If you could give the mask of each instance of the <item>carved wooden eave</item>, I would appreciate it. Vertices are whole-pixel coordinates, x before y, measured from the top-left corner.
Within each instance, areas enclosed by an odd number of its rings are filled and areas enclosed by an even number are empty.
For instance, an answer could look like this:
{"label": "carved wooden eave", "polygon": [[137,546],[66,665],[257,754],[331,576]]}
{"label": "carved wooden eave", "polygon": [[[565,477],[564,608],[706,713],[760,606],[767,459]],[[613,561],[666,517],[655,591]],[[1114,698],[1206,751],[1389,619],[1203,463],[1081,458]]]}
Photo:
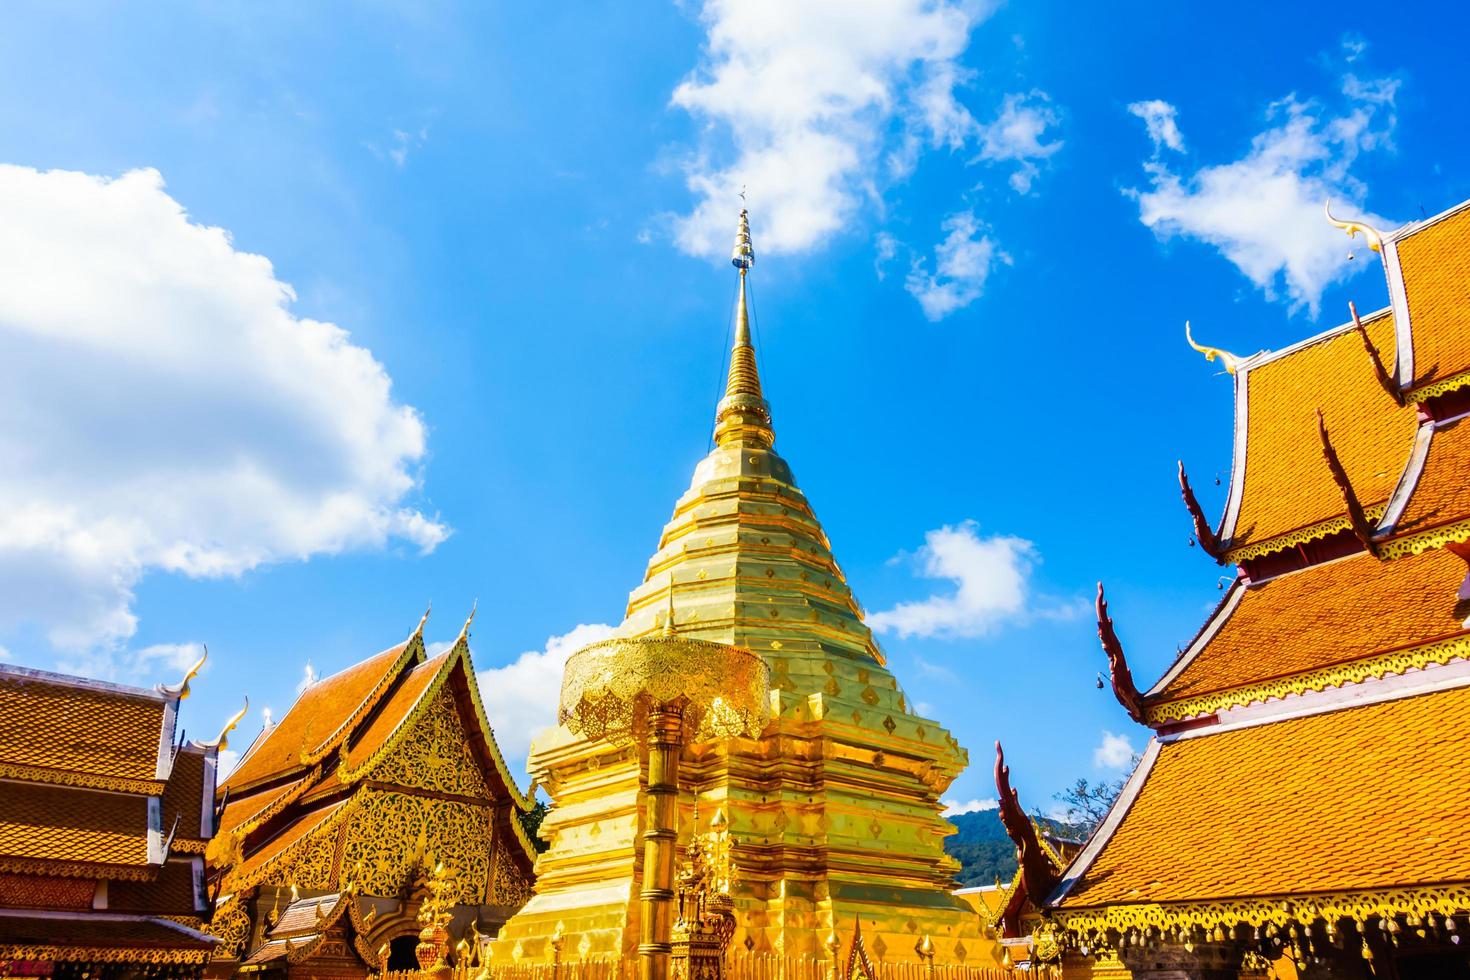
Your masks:
{"label": "carved wooden eave", "polygon": [[1343,496],[1351,529],[1354,535],[1371,554],[1378,555],[1377,543],[1373,539],[1374,530],[1354,489],[1336,451],[1332,445],[1322,412],[1318,409],[1317,414],[1319,435],[1324,457],[1333,479]]}
{"label": "carved wooden eave", "polygon": [[1191,487],[1181,459],[1178,464],[1178,475],[1182,498],[1191,518],[1195,538],[1203,551],[1219,564],[1224,563],[1224,549],[1221,542],[1205,516]]}
{"label": "carved wooden eave", "polygon": [[1100,581],[1097,586],[1096,609],[1099,639],[1109,660],[1111,683],[1114,694],[1120,704],[1134,721],[1140,724],[1147,724],[1144,698],[1135,685],[1121,645],[1108,612],[1103,586]]}
{"label": "carved wooden eave", "polygon": [[1010,786],[1009,769],[1005,764],[1001,743],[996,741],[995,774],[1001,820],[1008,834],[1017,847],[1022,883],[1033,902],[1039,903],[1054,890],[1061,878],[1061,870],[1042,846],[1035,827],[1020,806],[1017,792]]}

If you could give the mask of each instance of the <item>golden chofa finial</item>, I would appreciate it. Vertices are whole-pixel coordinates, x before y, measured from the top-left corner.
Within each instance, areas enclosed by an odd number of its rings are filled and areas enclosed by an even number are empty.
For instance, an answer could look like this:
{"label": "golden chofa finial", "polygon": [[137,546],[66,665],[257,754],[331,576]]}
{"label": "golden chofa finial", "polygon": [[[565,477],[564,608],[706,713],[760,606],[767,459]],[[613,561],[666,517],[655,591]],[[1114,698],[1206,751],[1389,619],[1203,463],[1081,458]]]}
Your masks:
{"label": "golden chofa finial", "polygon": [[246,695],[243,707],[227,721],[217,737],[212,743],[207,743],[219,751],[225,750],[228,746],[227,737],[231,731],[233,731],[249,710],[249,699]]}
{"label": "golden chofa finial", "polygon": [[411,636],[421,636],[431,612],[432,606],[432,601],[427,606],[414,632]]}
{"label": "golden chofa finial", "polygon": [[1213,361],[1219,359],[1228,374],[1234,375],[1242,359],[1224,350],[1199,344],[1192,337],[1190,322],[1186,320],[1185,329],[1187,342],[1195,350],[1205,355],[1206,361]]}
{"label": "golden chofa finial", "polygon": [[677,630],[675,625],[674,596],[674,581],[671,574],[669,584],[667,608],[663,630],[663,635],[671,637],[677,635]]}
{"label": "golden chofa finial", "polygon": [[469,631],[477,610],[478,600],[476,599],[473,603],[468,616],[463,625],[458,638],[462,640],[468,639]]}
{"label": "golden chofa finial", "polygon": [[185,699],[189,696],[191,683],[207,660],[208,656],[207,645],[203,645],[202,653],[198,660],[190,667],[180,682],[175,685],[158,685],[156,689],[163,695],[181,700]]}
{"label": "golden chofa finial", "polygon": [[1358,221],[1342,220],[1334,217],[1330,209],[1330,198],[1324,202],[1324,212],[1329,223],[1342,230],[1350,237],[1361,233],[1371,250],[1378,253],[1382,253],[1383,241],[1381,233],[1367,224]]}

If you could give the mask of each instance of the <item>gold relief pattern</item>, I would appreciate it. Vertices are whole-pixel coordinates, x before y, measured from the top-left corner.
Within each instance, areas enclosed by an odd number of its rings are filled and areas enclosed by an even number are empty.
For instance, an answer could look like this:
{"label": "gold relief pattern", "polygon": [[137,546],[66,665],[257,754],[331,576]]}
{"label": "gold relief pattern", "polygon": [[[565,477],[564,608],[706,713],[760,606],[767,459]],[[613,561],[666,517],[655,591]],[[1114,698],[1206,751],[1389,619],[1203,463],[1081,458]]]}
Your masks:
{"label": "gold relief pattern", "polygon": [[1387,541],[1379,545],[1379,556],[1384,559],[1394,559],[1420,554],[1431,549],[1443,547],[1449,544],[1457,544],[1470,540],[1470,521],[1465,521],[1420,534],[1409,534],[1402,537]]}
{"label": "gold relief pattern", "polygon": [[212,960],[229,960],[238,959],[242,953],[251,928],[251,921],[242,901],[236,898],[217,908],[214,918],[207,931],[221,940],[212,955]]}
{"label": "gold relief pattern", "polygon": [[12,763],[0,763],[0,778],[107,790],[122,793],[158,795],[165,786],[163,780],[141,780],[32,766]]}
{"label": "gold relief pattern", "polygon": [[374,780],[455,795],[486,799],[492,796],[468,747],[462,722],[451,691],[444,685],[421,705],[417,719],[412,719],[413,731],[405,738],[400,740],[396,750],[376,764],[372,771]]}
{"label": "gold relief pattern", "polygon": [[[479,904],[489,878],[489,857],[491,846],[490,809],[479,806],[394,793],[366,790],[345,836],[342,867],[351,869],[357,893],[390,897],[402,893],[420,869],[421,863],[441,862],[455,869],[460,892],[450,904]],[[422,858],[414,852],[421,836],[428,848]]]}
{"label": "gold relief pattern", "polygon": [[[1320,523],[1227,551],[1224,557],[1225,564],[1233,564],[1323,538],[1340,531],[1351,529],[1351,519],[1345,514]],[[1386,510],[1386,502],[1363,508],[1365,516],[1372,524],[1381,519]]]}
{"label": "gold relief pattern", "polygon": [[1331,922],[1347,918],[1361,925],[1371,918],[1389,918],[1400,915],[1458,915],[1470,908],[1470,884],[1300,896],[1230,900],[1200,903],[1117,905],[1104,908],[1073,911],[1059,910],[1052,913],[1063,927],[1075,933],[1126,932],[1133,929],[1156,928],[1169,931],[1178,928],[1229,926],[1243,923],[1255,927],[1269,924],[1280,927],[1291,922],[1310,922],[1318,918]]}
{"label": "gold relief pattern", "polygon": [[1470,657],[1470,636],[1459,636],[1414,648],[1311,671],[1258,684],[1157,705],[1147,711],[1150,725],[1196,717],[1227,708],[1243,706],[1276,698],[1303,694],[1403,673],[1408,670],[1447,664],[1455,660]]}
{"label": "gold relief pattern", "polygon": [[491,891],[491,903],[519,909],[530,898],[532,890],[531,884],[502,847],[496,849],[494,874]]}
{"label": "gold relief pattern", "polygon": [[1407,393],[1409,400],[1415,403],[1421,403],[1431,398],[1457,390],[1470,384],[1470,370],[1424,386]]}
{"label": "gold relief pattern", "polygon": [[185,964],[203,964],[209,955],[206,950],[196,949],[116,947],[57,946],[40,944],[32,945],[0,945],[0,959],[13,960],[68,962],[117,963],[160,965]]}

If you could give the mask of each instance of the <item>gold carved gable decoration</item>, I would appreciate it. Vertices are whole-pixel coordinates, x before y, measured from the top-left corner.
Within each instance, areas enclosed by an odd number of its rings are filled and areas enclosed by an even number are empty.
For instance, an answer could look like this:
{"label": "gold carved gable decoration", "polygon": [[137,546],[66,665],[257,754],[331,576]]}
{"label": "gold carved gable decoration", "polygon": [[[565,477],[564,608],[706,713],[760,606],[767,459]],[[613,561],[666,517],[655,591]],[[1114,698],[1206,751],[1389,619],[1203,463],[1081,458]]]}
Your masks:
{"label": "gold carved gable decoration", "polygon": [[394,750],[376,764],[369,773],[374,781],[447,794],[488,800],[492,795],[473,753],[467,743],[466,732],[449,685],[445,684],[420,704]]}

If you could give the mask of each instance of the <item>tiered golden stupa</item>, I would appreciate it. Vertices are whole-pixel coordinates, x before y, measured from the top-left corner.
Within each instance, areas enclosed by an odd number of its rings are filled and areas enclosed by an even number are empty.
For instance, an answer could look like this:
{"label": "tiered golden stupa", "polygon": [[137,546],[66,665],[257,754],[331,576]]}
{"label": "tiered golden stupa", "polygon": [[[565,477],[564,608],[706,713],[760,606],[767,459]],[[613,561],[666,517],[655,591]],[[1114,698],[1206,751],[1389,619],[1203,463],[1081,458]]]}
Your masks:
{"label": "tiered golden stupa", "polygon": [[[849,934],[859,918],[869,951],[879,959],[917,961],[916,943],[928,934],[941,961],[964,962],[982,942],[975,913],[950,891],[957,866],[941,845],[953,828],[940,818],[938,798],[966,765],[967,754],[941,725],[917,714],[890,672],[834,557],[825,534],[787,464],[773,449],[774,433],[752,346],[745,277],[754,260],[744,211],[733,259],[741,278],[726,392],[717,409],[713,450],[696,468],[690,488],[678,501],[641,585],[631,593],[620,637],[655,635],[672,615],[680,635],[744,648],[762,655],[770,669],[772,722],[759,740],[731,739],[690,746],[683,754],[679,823],[683,837],[723,815],[738,846],[734,950],[790,957],[827,958],[831,933]],[[556,803],[541,827],[550,849],[538,858],[535,896],[502,930],[494,947],[495,962],[545,962],[554,936],[563,959],[630,959],[637,949],[646,752],[578,738],[562,726],[536,739],[529,768]],[[697,793],[699,828],[690,827]]]}

